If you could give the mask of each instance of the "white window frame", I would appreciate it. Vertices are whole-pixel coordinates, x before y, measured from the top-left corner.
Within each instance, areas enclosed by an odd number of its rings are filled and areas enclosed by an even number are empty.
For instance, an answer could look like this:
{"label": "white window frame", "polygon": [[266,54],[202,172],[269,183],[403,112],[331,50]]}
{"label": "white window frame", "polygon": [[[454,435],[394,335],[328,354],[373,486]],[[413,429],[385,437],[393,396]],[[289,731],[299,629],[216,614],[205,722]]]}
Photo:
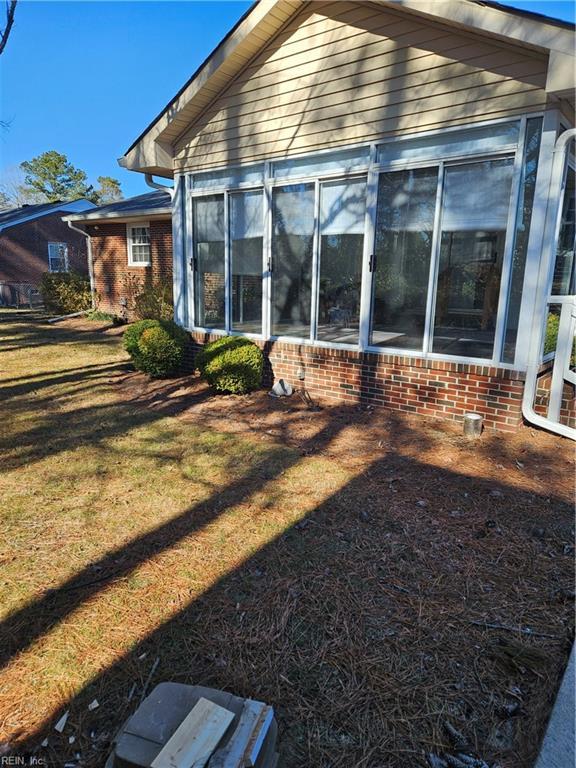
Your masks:
{"label": "white window frame", "polygon": [[[189,331],[225,335],[244,335],[251,338],[317,347],[374,353],[379,355],[438,360],[515,370],[519,362],[507,363],[501,361],[506,322],[506,302],[511,274],[515,214],[519,194],[527,119],[545,116],[551,113],[540,111],[474,123],[465,123],[447,128],[420,132],[417,136],[426,137],[511,122],[519,122],[519,136],[517,144],[455,156],[451,155],[445,159],[435,157],[377,163],[377,146],[390,141],[403,141],[415,138],[415,134],[399,137],[384,137],[369,143],[370,155],[366,167],[346,171],[342,169],[308,175],[280,178],[274,177],[274,162],[278,160],[321,157],[340,151],[357,149],[367,146],[366,142],[265,160],[263,182],[239,182],[233,187],[217,186],[194,190],[192,182],[193,172],[182,171],[187,200],[180,217],[186,222],[184,251],[193,257],[194,237],[192,229],[192,198],[223,193],[225,198],[225,210],[228,217],[228,195],[232,192],[263,189],[263,248],[262,333],[256,334],[231,330],[229,320],[229,236],[226,229],[226,329],[217,329],[196,326],[194,315],[194,282],[191,257],[185,264],[185,283],[177,289],[186,294],[187,316],[184,324]],[[316,185],[316,208],[318,204],[320,184],[324,181],[340,180],[367,175],[366,208],[360,314],[359,344],[343,344],[313,339],[316,326],[317,296],[312,298],[310,336],[306,338],[287,336],[273,336],[271,332],[272,192],[275,187],[308,182]],[[514,157],[514,164],[505,250],[503,262],[492,358],[477,358],[431,352],[433,314],[436,289],[435,274],[437,267],[442,189],[445,167],[455,164],[507,157]],[[393,347],[369,346],[371,318],[372,275],[367,266],[374,247],[377,188],[379,172],[419,168],[417,167],[438,167],[438,181],[427,305],[427,317],[423,350],[405,350]],[[318,214],[315,210],[315,243],[313,257],[313,285],[318,267],[317,241]],[[251,167],[253,163],[235,168]]]}
{"label": "white window frame", "polygon": [[[68,244],[65,242],[58,242],[52,241],[48,243],[48,264],[50,273],[67,273],[69,270],[69,253]],[[60,256],[56,257],[52,257],[51,252],[51,248],[55,246],[59,248],[62,247],[64,248],[65,269],[53,269],[52,264],[52,258],[61,258]]]}
{"label": "white window frame", "polygon": [[[136,268],[139,267],[151,267],[151,250],[150,225],[147,221],[145,222],[128,222],[126,225],[126,237],[128,261],[128,266]],[[133,238],[132,231],[135,227],[139,229],[143,228],[148,230],[148,261],[133,261],[133,245],[143,245],[142,243],[133,243]]]}

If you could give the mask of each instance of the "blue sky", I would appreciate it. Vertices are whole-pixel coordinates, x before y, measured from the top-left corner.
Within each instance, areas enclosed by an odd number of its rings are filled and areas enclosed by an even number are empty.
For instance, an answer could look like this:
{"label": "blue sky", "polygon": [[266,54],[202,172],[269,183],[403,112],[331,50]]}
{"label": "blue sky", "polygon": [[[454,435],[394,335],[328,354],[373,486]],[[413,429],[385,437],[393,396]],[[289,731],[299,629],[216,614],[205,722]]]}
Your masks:
{"label": "blue sky", "polygon": [[[0,118],[11,122],[8,130],[0,130],[0,174],[10,173],[19,163],[51,148],[66,154],[75,165],[85,170],[93,182],[98,175],[109,175],[120,179],[126,196],[148,191],[142,176],[119,169],[116,161],[156,114],[160,111],[249,6],[249,2],[212,1],[208,2],[55,2],[20,0],[12,35],[0,60]],[[506,4],[574,21],[574,3],[569,0],[514,0]]]}

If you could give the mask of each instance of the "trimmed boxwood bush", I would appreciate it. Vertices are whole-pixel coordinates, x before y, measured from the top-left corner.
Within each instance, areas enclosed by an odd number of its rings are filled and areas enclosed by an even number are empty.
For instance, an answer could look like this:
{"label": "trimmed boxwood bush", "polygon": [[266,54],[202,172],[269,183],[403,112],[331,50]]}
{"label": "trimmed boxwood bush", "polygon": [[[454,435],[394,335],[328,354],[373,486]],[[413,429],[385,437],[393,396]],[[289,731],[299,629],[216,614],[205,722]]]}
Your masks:
{"label": "trimmed boxwood bush", "polygon": [[262,380],[264,360],[262,352],[258,346],[245,337],[233,336],[227,336],[205,345],[198,353],[196,357],[196,364],[203,378],[217,391],[236,394],[243,394],[260,387]]}
{"label": "trimmed boxwood bush", "polygon": [[185,351],[189,342],[187,333],[172,321],[147,319],[136,322],[127,328],[124,335],[124,346],[130,355],[136,369],[155,377],[164,377],[176,374],[183,366]]}

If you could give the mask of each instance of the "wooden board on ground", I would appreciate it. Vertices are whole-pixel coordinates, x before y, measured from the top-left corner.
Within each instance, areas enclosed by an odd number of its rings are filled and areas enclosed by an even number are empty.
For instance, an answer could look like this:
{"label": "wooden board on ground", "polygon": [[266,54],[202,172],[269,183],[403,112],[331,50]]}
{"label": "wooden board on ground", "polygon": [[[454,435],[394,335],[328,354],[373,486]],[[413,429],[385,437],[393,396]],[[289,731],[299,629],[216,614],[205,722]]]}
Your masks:
{"label": "wooden board on ground", "polygon": [[196,704],[162,749],[152,763],[151,768],[203,768],[206,764],[234,718],[234,713],[201,697]]}
{"label": "wooden board on ground", "polygon": [[254,766],[273,719],[273,708],[257,701],[248,700],[245,704],[239,719],[238,725],[228,741],[214,756],[210,763],[210,768],[245,768]]}

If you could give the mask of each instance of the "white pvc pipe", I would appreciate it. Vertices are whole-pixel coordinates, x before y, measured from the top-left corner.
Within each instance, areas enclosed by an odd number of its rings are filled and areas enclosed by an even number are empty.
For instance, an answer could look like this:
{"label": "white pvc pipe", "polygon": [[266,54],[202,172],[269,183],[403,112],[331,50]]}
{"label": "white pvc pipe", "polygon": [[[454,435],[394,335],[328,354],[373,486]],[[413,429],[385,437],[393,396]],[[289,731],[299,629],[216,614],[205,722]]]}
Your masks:
{"label": "white pvc pipe", "polygon": [[[576,430],[566,425],[561,424],[537,413],[534,409],[534,404],[536,395],[538,374],[540,366],[546,316],[545,310],[548,303],[549,276],[553,265],[557,235],[557,228],[556,223],[562,202],[560,194],[557,193],[555,208],[548,213],[554,217],[554,226],[552,230],[552,235],[544,245],[539,272],[538,285],[543,288],[544,295],[538,298],[533,317],[532,330],[530,337],[530,348],[522,404],[522,413],[526,421],[544,429],[576,441]],[[576,129],[572,128],[563,132],[557,139],[554,149],[554,165],[549,192],[550,197],[553,193],[554,187],[560,188],[564,172],[569,144],[576,136]]]}

